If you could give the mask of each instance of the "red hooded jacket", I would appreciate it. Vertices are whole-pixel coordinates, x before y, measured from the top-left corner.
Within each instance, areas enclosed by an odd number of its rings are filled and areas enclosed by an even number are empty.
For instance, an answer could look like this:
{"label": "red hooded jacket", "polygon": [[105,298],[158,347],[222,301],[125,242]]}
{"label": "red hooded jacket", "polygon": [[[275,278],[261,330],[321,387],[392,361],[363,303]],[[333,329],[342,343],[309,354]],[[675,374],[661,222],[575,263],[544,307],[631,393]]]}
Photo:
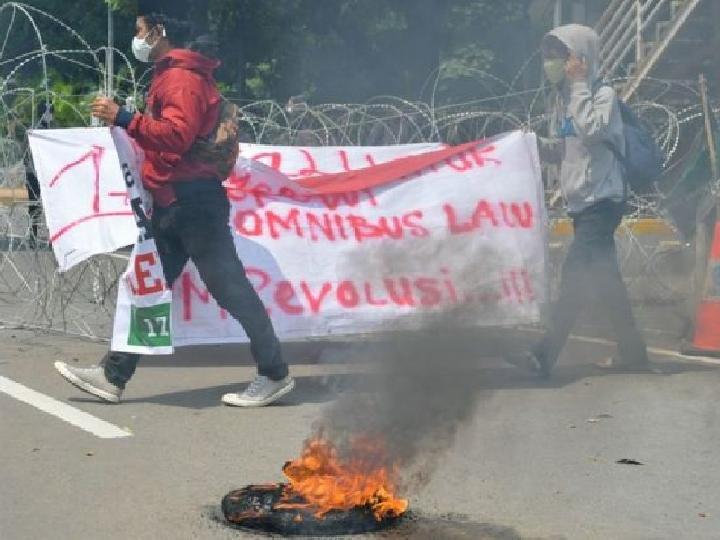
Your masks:
{"label": "red hooded jacket", "polygon": [[143,184],[152,193],[155,203],[166,207],[176,199],[171,183],[204,178],[220,178],[215,165],[190,160],[185,155],[198,137],[209,135],[217,124],[221,99],[212,73],[221,63],[195,52],[184,49],[173,49],[155,63],[155,71],[146,103],[146,114],[120,114],[115,123],[126,128],[129,135],[134,138],[145,153],[145,161],[143,167]]}

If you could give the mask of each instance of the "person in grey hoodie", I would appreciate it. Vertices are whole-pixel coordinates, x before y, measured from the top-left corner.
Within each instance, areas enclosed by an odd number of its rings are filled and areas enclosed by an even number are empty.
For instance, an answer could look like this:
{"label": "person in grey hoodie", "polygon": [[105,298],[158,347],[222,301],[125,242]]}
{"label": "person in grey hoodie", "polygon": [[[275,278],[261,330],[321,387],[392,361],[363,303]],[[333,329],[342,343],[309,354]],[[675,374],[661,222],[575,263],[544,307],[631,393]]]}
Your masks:
{"label": "person in grey hoodie", "polygon": [[644,367],[648,361],[645,342],[635,324],[628,295],[618,267],[614,235],[624,213],[627,190],[623,176],[623,169],[611,147],[624,154],[625,142],[617,95],[612,87],[602,83],[599,77],[599,38],[593,29],[581,25],[571,24],[556,28],[543,38],[542,47],[546,77],[556,90],[556,100],[550,123],[550,138],[539,139],[540,157],[546,162],[559,164],[561,189],[574,229],[574,237],[562,269],[559,299],[552,312],[548,330],[530,355],[531,362],[540,375],[548,377],[582,308],[591,302],[593,292],[603,308],[614,331],[618,346],[618,355],[605,363],[606,367]]}

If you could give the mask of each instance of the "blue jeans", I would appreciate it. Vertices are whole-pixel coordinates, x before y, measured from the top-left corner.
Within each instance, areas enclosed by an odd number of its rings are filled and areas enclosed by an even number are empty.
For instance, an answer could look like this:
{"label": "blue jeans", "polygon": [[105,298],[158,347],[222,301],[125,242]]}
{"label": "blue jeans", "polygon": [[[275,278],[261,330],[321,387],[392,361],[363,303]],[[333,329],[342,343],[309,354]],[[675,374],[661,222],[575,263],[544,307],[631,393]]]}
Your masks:
{"label": "blue jeans", "polygon": [[[251,351],[258,367],[258,373],[277,381],[287,376],[288,368],[282,357],[280,345],[269,317],[257,293],[246,276],[244,266],[237,255],[232,235],[228,224],[230,205],[223,187],[218,180],[197,180],[175,184],[176,200],[170,207],[155,207],[152,216],[152,229],[162,263],[168,287],[179,277],[188,259],[192,260],[208,290],[218,303],[223,308],[241,324],[250,340]],[[132,376],[140,359],[140,355],[121,352],[109,351],[102,361],[108,381],[122,388]]]}

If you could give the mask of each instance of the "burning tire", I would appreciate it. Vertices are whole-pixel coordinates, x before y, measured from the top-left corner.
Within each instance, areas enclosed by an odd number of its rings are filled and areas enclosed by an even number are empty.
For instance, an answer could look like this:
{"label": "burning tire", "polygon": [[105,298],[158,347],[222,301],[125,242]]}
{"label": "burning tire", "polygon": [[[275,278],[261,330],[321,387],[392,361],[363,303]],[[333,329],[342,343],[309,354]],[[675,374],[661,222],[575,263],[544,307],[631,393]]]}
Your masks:
{"label": "burning tire", "polygon": [[305,509],[291,508],[282,508],[289,502],[301,506],[305,502],[298,497],[289,500],[284,496],[288,488],[288,484],[272,484],[270,485],[251,485],[229,493],[222,499],[222,511],[227,521],[240,527],[285,535],[302,535],[333,536],[345,534],[358,534],[378,531],[397,524],[401,518],[392,516],[378,520],[370,507],[355,507],[349,510],[333,510],[320,517]]}
{"label": "burning tire", "polygon": [[283,471],[289,482],[285,484],[252,485],[229,493],[222,500],[222,510],[227,521],[242,527],[290,535],[328,535],[355,534],[378,531],[396,523],[407,510],[409,501],[395,497],[395,468],[386,464],[384,445],[373,438],[356,436],[352,439],[347,455],[340,456],[334,445],[322,436],[316,436],[306,441],[301,456],[283,465]]}

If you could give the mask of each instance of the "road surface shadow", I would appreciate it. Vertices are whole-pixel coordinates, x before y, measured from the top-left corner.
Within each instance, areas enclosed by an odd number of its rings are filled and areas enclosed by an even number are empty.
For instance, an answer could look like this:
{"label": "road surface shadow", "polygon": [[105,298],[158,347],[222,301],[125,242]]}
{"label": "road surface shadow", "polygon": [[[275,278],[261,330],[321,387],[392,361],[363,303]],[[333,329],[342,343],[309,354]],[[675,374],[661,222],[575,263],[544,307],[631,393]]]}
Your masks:
{"label": "road surface shadow", "polygon": [[[271,407],[295,406],[307,403],[322,403],[334,400],[343,387],[362,387],[366,383],[358,381],[363,375],[347,374],[349,375],[333,375],[314,377],[295,377],[296,387],[292,392],[275,403]],[[153,395],[123,399],[123,403],[148,403],[193,409],[202,409],[221,406],[220,398],[224,393],[241,391],[249,382],[236,383],[184,390]],[[69,401],[79,403],[98,403],[97,398],[73,397]]]}
{"label": "road surface shadow", "polygon": [[[662,369],[662,373],[627,373],[604,370],[591,364],[557,366],[549,379],[542,379],[513,367],[503,365],[495,359],[496,367],[477,366],[477,369],[456,371],[452,369],[452,363],[446,361],[447,370],[442,374],[434,373],[433,377],[461,377],[464,385],[474,384],[479,391],[555,388],[561,388],[585,380],[606,377],[628,377],[663,378],[690,372],[718,372],[717,368],[693,364],[663,362],[657,365]],[[379,375],[371,371],[367,373],[338,374],[295,377],[296,383],[295,390],[271,406],[276,407],[297,406],[306,403],[323,403],[335,400],[340,395],[347,392],[372,392]],[[148,403],[193,409],[202,409],[220,406],[220,398],[224,393],[242,391],[247,381],[124,399],[123,403]],[[97,402],[95,398],[73,397],[68,400],[76,403]]]}

